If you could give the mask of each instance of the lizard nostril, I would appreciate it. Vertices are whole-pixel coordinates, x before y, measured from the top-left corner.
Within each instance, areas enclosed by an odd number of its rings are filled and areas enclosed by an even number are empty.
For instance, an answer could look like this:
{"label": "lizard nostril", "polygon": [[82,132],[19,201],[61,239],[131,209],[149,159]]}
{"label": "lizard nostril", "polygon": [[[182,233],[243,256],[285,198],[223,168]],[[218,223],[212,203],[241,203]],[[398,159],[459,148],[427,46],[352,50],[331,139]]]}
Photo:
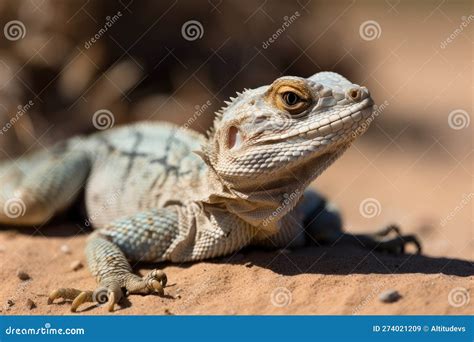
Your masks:
{"label": "lizard nostril", "polygon": [[357,88],[350,88],[346,93],[347,97],[353,101],[357,101],[361,100],[362,96],[362,92],[361,89]]}

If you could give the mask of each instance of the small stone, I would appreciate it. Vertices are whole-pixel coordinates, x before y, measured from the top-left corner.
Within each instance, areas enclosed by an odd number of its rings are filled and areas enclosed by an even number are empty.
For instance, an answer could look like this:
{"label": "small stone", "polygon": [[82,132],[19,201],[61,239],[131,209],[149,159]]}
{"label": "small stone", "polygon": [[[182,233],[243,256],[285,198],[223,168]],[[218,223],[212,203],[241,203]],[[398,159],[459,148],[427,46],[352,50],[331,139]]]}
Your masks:
{"label": "small stone", "polygon": [[65,244],[64,244],[62,245],[61,245],[60,249],[62,253],[67,254],[71,254],[71,250],[69,246]]}
{"label": "small stone", "polygon": [[70,266],[71,270],[76,271],[77,271],[82,268],[83,268],[83,265],[81,261],[80,260],[76,260],[74,261],[70,264]]}
{"label": "small stone", "polygon": [[20,280],[25,281],[31,279],[29,275],[29,274],[22,270],[17,270],[17,276]]}
{"label": "small stone", "polygon": [[250,268],[254,266],[252,262],[249,261],[245,263],[244,266],[248,268]]}
{"label": "small stone", "polygon": [[28,298],[25,305],[27,309],[28,308],[30,310],[34,309],[35,307],[36,309],[36,305],[34,301],[29,298]]}
{"label": "small stone", "polygon": [[379,296],[379,300],[385,303],[392,303],[398,301],[401,297],[401,295],[395,290],[389,290],[382,292]]}
{"label": "small stone", "polygon": [[167,308],[164,309],[164,314],[167,315],[175,315]]}
{"label": "small stone", "polygon": [[11,299],[8,299],[7,302],[7,306],[10,307],[14,306],[15,302]]}

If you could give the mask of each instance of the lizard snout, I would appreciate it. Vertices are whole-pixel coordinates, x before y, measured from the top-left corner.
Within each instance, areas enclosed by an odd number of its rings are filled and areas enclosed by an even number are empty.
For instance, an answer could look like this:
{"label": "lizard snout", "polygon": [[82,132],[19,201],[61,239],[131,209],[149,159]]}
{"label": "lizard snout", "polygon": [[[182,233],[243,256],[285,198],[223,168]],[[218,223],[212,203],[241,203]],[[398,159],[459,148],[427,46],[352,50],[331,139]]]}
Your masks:
{"label": "lizard snout", "polygon": [[359,102],[365,99],[370,98],[370,94],[369,90],[365,87],[361,87],[355,86],[357,87],[352,87],[346,90],[346,98],[350,100],[355,102]]}

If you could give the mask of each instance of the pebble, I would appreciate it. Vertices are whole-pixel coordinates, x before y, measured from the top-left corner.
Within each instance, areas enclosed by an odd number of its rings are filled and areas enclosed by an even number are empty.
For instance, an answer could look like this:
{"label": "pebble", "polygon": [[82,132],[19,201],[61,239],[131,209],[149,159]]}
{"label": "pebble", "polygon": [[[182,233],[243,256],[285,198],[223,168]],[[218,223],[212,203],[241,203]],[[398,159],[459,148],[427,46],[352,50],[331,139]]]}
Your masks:
{"label": "pebble", "polygon": [[62,253],[67,254],[71,254],[71,250],[69,246],[65,244],[64,244],[62,245],[61,245],[60,249]]}
{"label": "pebble", "polygon": [[84,267],[83,266],[82,262],[80,260],[77,260],[73,261],[70,265],[71,270],[76,271],[77,271]]}
{"label": "pebble", "polygon": [[12,307],[15,303],[12,299],[8,299],[7,302],[8,307]]}
{"label": "pebble", "polygon": [[250,268],[254,266],[252,262],[249,261],[245,263],[244,266],[248,268]]}
{"label": "pebble", "polygon": [[25,272],[25,271],[18,269],[16,275],[17,273],[17,276],[20,280],[25,281],[31,279],[31,278],[28,273]]}
{"label": "pebble", "polygon": [[175,315],[167,308],[164,309],[164,314],[167,315]]}
{"label": "pebble", "polygon": [[26,302],[26,307],[30,310],[31,310],[37,307],[34,301],[29,298],[28,298]]}
{"label": "pebble", "polygon": [[385,303],[392,303],[398,301],[401,297],[401,295],[395,290],[389,290],[382,292],[379,296],[379,300]]}

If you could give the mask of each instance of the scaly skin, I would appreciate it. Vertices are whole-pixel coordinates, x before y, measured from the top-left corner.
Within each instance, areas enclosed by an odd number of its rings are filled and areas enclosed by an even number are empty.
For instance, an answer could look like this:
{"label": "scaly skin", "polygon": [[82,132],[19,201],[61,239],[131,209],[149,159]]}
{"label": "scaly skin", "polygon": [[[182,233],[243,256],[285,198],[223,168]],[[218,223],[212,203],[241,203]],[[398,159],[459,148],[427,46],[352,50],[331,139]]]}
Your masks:
{"label": "scaly skin", "polygon": [[[305,192],[306,187],[347,149],[356,137],[366,130],[371,120],[373,102],[367,89],[351,83],[336,73],[322,72],[309,78],[281,77],[269,85],[239,93],[218,113],[213,128],[206,137],[192,131],[164,123],[142,123],[101,132],[88,137],[76,137],[54,146],[51,150],[37,153],[0,166],[2,178],[0,222],[19,225],[41,224],[73,203],[79,190],[85,186],[88,221],[96,230],[88,239],[86,253],[89,266],[99,285],[95,292],[62,287],[52,292],[48,303],[59,297],[73,300],[72,312],[85,302],[107,302],[110,311],[124,294],[163,294],[167,275],[155,269],[143,278],[133,274],[129,261],[158,262],[162,261],[183,262],[216,257],[232,253],[248,245],[280,247],[297,247],[313,240],[333,243],[337,241],[361,243],[367,248],[402,252],[406,242],[418,243],[414,236],[401,236],[396,227],[390,227],[376,235],[352,235],[343,233],[340,217],[325,200],[313,192]],[[13,215],[10,211],[13,202],[24,206],[23,216]],[[394,239],[380,239],[392,231],[398,234]]]}

